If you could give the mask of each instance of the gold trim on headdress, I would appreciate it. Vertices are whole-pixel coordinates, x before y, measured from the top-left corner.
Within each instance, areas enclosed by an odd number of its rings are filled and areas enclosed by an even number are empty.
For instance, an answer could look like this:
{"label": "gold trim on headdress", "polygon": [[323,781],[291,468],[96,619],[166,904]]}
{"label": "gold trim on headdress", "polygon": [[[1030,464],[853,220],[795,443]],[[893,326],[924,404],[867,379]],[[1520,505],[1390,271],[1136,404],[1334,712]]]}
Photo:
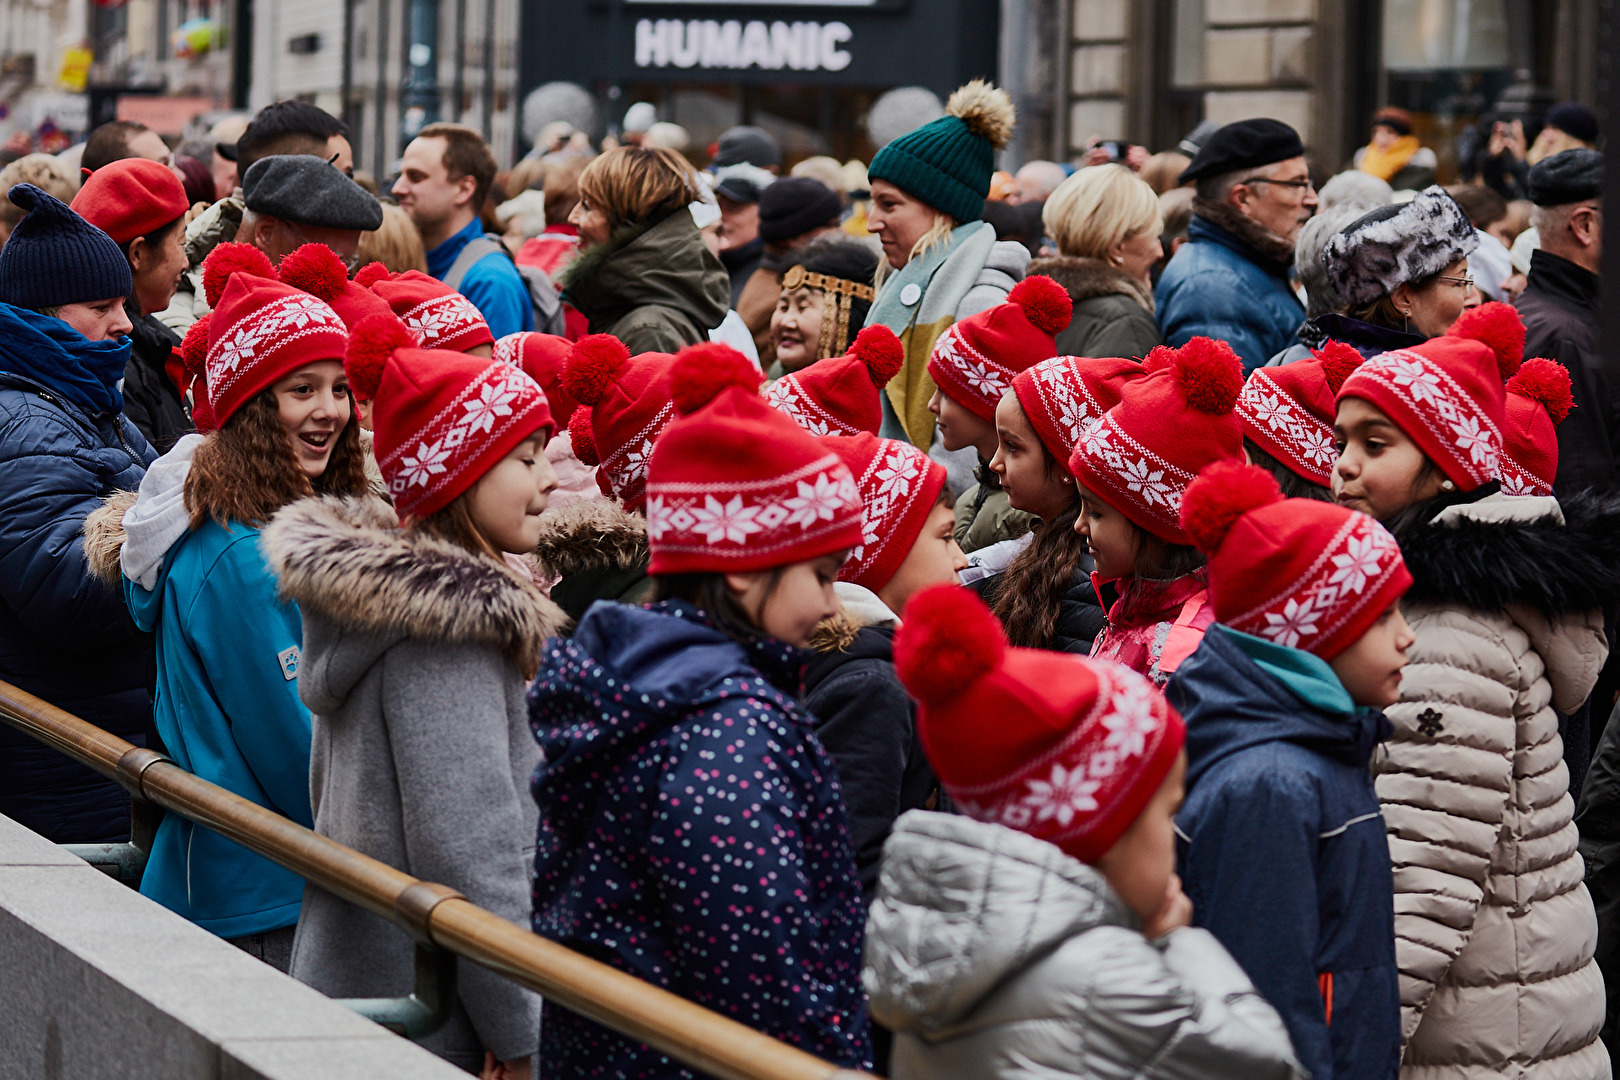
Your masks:
{"label": "gold trim on headdress", "polygon": [[782,287],[788,292],[805,286],[834,296],[833,312],[823,312],[817,359],[843,355],[848,346],[852,301],[857,298],[871,303],[875,296],[875,289],[870,285],[847,279],[806,271],[802,265],[794,265],[782,277]]}

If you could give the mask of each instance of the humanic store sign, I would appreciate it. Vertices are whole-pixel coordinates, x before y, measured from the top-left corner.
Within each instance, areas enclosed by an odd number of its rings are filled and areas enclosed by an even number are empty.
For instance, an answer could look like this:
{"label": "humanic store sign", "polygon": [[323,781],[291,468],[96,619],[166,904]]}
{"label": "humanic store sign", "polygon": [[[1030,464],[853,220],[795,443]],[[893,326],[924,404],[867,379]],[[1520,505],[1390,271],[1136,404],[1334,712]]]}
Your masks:
{"label": "humanic store sign", "polygon": [[837,72],[849,67],[852,57],[844,47],[854,36],[846,22],[774,21],[639,19],[635,28],[635,64],[637,68],[659,68],[748,69]]}

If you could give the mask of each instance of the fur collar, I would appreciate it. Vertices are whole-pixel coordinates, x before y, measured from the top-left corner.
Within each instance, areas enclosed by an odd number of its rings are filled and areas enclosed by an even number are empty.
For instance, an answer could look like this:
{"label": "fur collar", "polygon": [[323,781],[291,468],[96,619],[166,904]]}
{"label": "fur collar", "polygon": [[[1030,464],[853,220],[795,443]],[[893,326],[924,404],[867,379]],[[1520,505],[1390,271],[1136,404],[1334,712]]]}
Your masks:
{"label": "fur collar", "polygon": [[543,577],[566,577],[587,571],[628,570],[645,566],[649,559],[645,519],[640,515],[626,510],[615,500],[590,498],[544,513],[541,538],[534,553]]}
{"label": "fur collar", "polygon": [[1145,286],[1119,268],[1100,259],[1059,255],[1034,259],[1028,265],[1025,276],[1042,275],[1051,277],[1067,290],[1076,306],[1093,297],[1109,295],[1123,295],[1135,301],[1149,312],[1153,311],[1153,299]]}
{"label": "fur collar", "polygon": [[261,534],[261,546],[286,598],[296,601],[303,612],[316,614],[362,633],[405,635],[417,640],[453,644],[474,644],[499,649],[523,671],[533,671],[545,639],[558,633],[568,621],[559,607],[504,565],[443,540],[399,531],[393,511],[378,499],[305,498],[280,510]]}
{"label": "fur collar", "polygon": [[119,490],[106,497],[101,504],[86,517],[83,527],[85,557],[91,575],[113,590],[121,591],[121,553],[126,537],[123,523],[124,515],[136,502],[138,492]]}
{"label": "fur collar", "polygon": [[1226,203],[1195,197],[1193,201],[1194,215],[1234,236],[1253,253],[1254,259],[1272,273],[1285,277],[1294,264],[1295,244],[1278,236]]}

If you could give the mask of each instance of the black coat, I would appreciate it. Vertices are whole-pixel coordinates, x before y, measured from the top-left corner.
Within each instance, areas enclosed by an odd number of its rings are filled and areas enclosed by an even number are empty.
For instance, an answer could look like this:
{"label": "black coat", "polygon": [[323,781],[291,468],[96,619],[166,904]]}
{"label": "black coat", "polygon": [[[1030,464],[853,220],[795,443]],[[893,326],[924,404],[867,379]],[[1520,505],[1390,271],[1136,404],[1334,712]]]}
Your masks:
{"label": "black coat", "polygon": [[177,389],[164,368],[173,350],[181,344],[181,339],[154,317],[132,315],[131,356],[125,370],[123,389],[126,415],[159,454],[167,453],[181,436],[196,430]]}
{"label": "black coat", "polygon": [[[1094,565],[1090,556],[1085,555],[1073,573],[1070,584],[1062,600],[1053,639],[1041,647],[1047,650],[1089,655],[1094,641],[1106,624],[1105,611],[1098,599],[1090,578]],[[1004,572],[974,582],[969,585],[987,605],[994,606],[997,593],[1006,576]]]}
{"label": "black coat", "polygon": [[1540,249],[1533,253],[1528,284],[1517,305],[1526,329],[1524,357],[1543,357],[1561,362],[1569,371],[1575,407],[1558,429],[1559,461],[1554,490],[1561,495],[1583,487],[1611,489],[1620,484],[1620,395],[1603,371],[1599,343],[1599,277],[1569,261]]}

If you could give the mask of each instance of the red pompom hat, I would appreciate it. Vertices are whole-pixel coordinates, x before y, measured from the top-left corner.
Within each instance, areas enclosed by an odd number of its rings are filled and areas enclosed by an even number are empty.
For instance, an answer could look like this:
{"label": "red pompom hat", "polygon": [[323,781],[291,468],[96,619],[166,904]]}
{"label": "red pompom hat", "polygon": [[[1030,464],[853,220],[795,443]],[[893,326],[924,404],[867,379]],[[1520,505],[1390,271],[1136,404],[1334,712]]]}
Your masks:
{"label": "red pompom hat", "polygon": [[1276,367],[1257,367],[1248,377],[1235,409],[1248,439],[1293,473],[1314,484],[1329,488],[1337,452],[1333,428],[1335,413],[1334,398],[1348,376],[1362,363],[1362,356],[1353,348],[1339,341],[1328,341],[1323,349],[1313,351],[1312,357]]}
{"label": "red pompom hat", "polygon": [[1051,278],[1039,275],[1026,278],[1013,287],[1006,302],[952,324],[936,342],[926,370],[942,392],[988,422],[993,422],[995,408],[1011,384],[1013,375],[1057,354],[1055,336],[1068,327],[1074,306],[1068,292]]}
{"label": "red pompom hat", "polygon": [[1275,477],[1258,466],[1224,461],[1209,465],[1187,489],[1181,508],[1183,527],[1208,558],[1208,589],[1217,620],[1228,627],[1287,647],[1301,649],[1329,662],[1362,636],[1413,583],[1394,538],[1381,524],[1365,514],[1316,499],[1283,499]]}
{"label": "red pompom hat", "polygon": [[548,438],[555,423],[544,394],[528,375],[506,363],[446,351],[401,347],[396,319],[364,319],[352,337],[345,365],[351,383],[361,395],[374,399],[373,423],[375,458],[400,517],[424,517],[440,510],[466,491],[518,444],[540,431]]}
{"label": "red pompom hat", "polygon": [[207,375],[206,368],[210,325],[213,313],[204,313],[188,330],[178,350],[185,374],[185,385],[182,389],[182,395],[188,391],[191,396],[191,418],[198,433],[206,434],[218,429],[208,397],[206,381]]}
{"label": "red pompom hat", "polygon": [[1083,862],[1094,862],[1112,848],[1149,803],[1170,772],[1186,737],[1181,718],[1148,679],[1118,664],[1051,651],[1010,647],[999,622],[970,590],[946,585],[922,590],[908,602],[893,645],[897,674],[919,704],[918,727],[927,757],[957,810],[975,819],[1009,827],[1051,843]]}
{"label": "red pompom hat", "polygon": [[1553,493],[1559,455],[1556,430],[1574,406],[1569,374],[1561,364],[1547,359],[1535,358],[1526,361],[1506,384],[1505,415],[1505,443],[1500,472],[1504,492],[1509,494],[1547,496]]}
{"label": "red pompom hat", "polygon": [[1514,308],[1492,301],[1464,313],[1447,334],[1408,348],[1382,354],[1366,361],[1347,378],[1335,399],[1361,398],[1385,413],[1461,491],[1471,491],[1500,475],[1505,401],[1504,381],[1516,373],[1521,363],[1525,331]]}
{"label": "red pompom hat", "polygon": [[243,404],[284,376],[311,362],[343,359],[348,342],[347,328],[331,307],[313,295],[277,280],[265,256],[250,244],[228,243],[217,246],[204,262],[204,283],[212,313],[209,321],[206,366],[207,394],[215,422],[222,428]]}
{"label": "red pompom hat", "polygon": [[184,215],[189,208],[182,182],[170,167],[148,159],[130,158],[109,163],[88,176],[71,203],[71,209],[88,222],[105,232],[120,246],[160,229]]}
{"label": "red pompom hat", "polygon": [[678,415],[656,439],[648,469],[646,513],[651,575],[777,569],[859,546],[862,542],[862,506],[853,475],[836,453],[765,403],[759,393],[759,369],[729,346],[707,343],[682,349],[671,366],[668,382]]}
{"label": "red pompom hat", "polygon": [[856,481],[863,508],[863,537],[840,570],[839,578],[877,592],[889,582],[915,544],[944,487],[947,475],[943,466],[907,442],[882,438],[863,432],[853,436],[825,436],[819,441],[834,450],[848,467]]}
{"label": "red pompom hat", "polygon": [[655,439],[675,413],[667,379],[674,356],[660,353],[643,353],[632,357],[623,343],[609,334],[589,335],[575,342],[562,378],[562,388],[581,405],[568,424],[575,455],[584,465],[598,465],[597,483],[605,495],[619,500],[627,510],[638,511],[644,507],[647,465]]}
{"label": "red pompom hat", "polygon": [[813,435],[853,435],[863,432],[877,435],[882,421],[880,391],[897,374],[904,360],[904,349],[896,335],[885,326],[875,325],[860,331],[846,356],[824,358],[776,381],[766,390],[765,399]]}
{"label": "red pompom hat", "polygon": [[1226,342],[1196,336],[1178,350],[1155,350],[1144,363],[1150,374],[1125,384],[1118,404],[1087,429],[1070,458],[1069,467],[1076,480],[1143,529],[1168,542],[1183,545],[1191,543],[1178,520],[1182,494],[1200,470],[1218,460],[1243,460],[1241,423],[1233,409],[1243,386],[1242,364]]}
{"label": "red pompom hat", "polygon": [[1115,406],[1126,383],[1144,375],[1142,363],[1133,359],[1060,356],[1044,360],[1014,376],[1011,385],[1028,420],[1053,460],[1066,470],[1070,456],[1086,428]]}
{"label": "red pompom hat", "polygon": [[573,343],[561,336],[535,332],[518,332],[499,339],[494,345],[493,358],[523,369],[545,392],[553,413],[564,427],[580,405],[562,385],[562,376],[573,350]]}
{"label": "red pompom hat", "polygon": [[350,280],[346,266],[327,245],[310,243],[301,246],[283,258],[277,268],[277,276],[282,282],[311,293],[327,303],[351,330],[366,317],[380,314],[392,316],[392,310],[386,301],[370,290]]}
{"label": "red pompom hat", "polygon": [[415,270],[384,276],[380,264],[373,264],[379,268],[364,267],[356,276],[356,281],[385,300],[407,327],[420,336],[422,347],[462,352],[483,345],[493,345],[494,339],[486,322],[476,307],[462,295],[432,277]]}

